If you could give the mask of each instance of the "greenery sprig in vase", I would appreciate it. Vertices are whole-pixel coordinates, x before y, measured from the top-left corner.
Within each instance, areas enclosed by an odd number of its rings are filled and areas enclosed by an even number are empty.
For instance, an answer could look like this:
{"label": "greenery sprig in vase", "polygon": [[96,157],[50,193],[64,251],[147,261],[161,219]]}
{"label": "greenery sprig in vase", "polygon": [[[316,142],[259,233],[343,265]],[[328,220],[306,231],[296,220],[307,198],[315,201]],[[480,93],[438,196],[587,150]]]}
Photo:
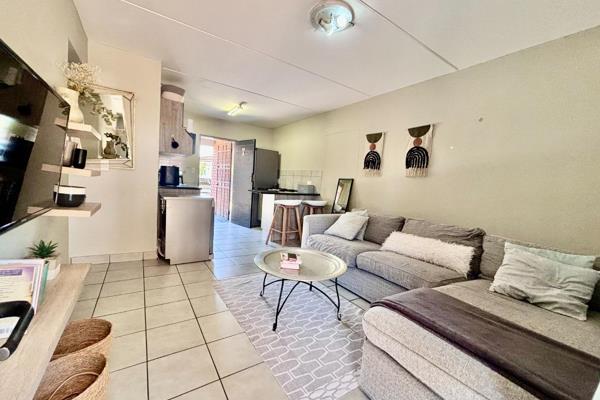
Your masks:
{"label": "greenery sprig in vase", "polygon": [[98,115],[103,119],[106,124],[110,125],[116,120],[116,116],[111,110],[104,106],[103,102],[99,94],[95,91],[93,86],[96,82],[96,76],[100,71],[99,67],[86,63],[68,62],[62,65],[63,74],[67,79],[67,84],[68,88],[76,91],[80,94],[79,101],[80,105],[90,105],[92,115]]}

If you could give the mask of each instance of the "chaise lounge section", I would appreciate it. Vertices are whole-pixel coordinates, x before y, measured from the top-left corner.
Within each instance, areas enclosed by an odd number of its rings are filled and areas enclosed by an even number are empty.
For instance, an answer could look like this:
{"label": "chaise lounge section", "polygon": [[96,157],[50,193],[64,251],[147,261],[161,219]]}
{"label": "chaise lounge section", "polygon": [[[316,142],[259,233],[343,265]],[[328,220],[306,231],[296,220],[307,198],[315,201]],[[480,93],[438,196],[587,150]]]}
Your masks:
{"label": "chaise lounge section", "polygon": [[[453,345],[402,315],[383,307],[373,307],[364,314],[363,325],[366,337],[361,374],[361,387],[372,400],[388,400],[400,398],[423,399],[535,399],[536,397]],[[544,336],[596,357],[600,357],[600,341],[591,338],[600,338],[600,303],[598,299],[600,287],[596,286],[587,321],[581,321],[551,312],[542,308],[489,291],[490,284],[502,262],[505,239],[495,236],[485,236],[484,251],[481,267],[481,278],[434,288],[438,291]],[[380,385],[383,380],[390,384],[385,388]],[[597,258],[594,269],[599,269],[600,262]]]}

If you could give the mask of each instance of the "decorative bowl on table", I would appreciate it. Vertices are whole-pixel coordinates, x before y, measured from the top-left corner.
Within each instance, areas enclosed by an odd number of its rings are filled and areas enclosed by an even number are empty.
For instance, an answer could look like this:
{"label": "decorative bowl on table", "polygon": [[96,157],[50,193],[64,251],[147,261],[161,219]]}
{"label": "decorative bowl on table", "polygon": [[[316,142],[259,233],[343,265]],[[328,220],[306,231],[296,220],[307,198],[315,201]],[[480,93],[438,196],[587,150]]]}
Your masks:
{"label": "decorative bowl on table", "polygon": [[62,207],[77,207],[82,204],[85,200],[86,196],[86,187],[63,185],[54,185],[54,199],[56,204]]}

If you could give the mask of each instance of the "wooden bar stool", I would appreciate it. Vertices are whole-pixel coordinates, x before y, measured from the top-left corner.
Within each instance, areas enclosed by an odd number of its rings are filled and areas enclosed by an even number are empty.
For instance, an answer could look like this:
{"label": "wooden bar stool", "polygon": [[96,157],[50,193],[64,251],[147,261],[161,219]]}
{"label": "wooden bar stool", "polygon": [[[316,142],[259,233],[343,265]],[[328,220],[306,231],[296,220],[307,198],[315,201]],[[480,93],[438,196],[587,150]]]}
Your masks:
{"label": "wooden bar stool", "polygon": [[308,213],[308,215],[318,214],[322,214],[324,213],[324,209],[327,204],[327,201],[323,200],[305,200],[301,203],[305,206],[304,207],[302,211],[302,217]]}
{"label": "wooden bar stool", "polygon": [[[267,245],[271,239],[273,232],[278,232],[281,236],[281,245],[285,247],[289,234],[297,234],[299,239],[302,237],[301,229],[300,206],[302,202],[301,200],[276,200],[274,203],[276,207],[274,213],[273,220],[270,227],[266,242]],[[277,229],[276,226],[277,212],[281,209],[281,229]],[[293,221],[294,215],[296,220],[296,229],[289,229],[290,225]]]}

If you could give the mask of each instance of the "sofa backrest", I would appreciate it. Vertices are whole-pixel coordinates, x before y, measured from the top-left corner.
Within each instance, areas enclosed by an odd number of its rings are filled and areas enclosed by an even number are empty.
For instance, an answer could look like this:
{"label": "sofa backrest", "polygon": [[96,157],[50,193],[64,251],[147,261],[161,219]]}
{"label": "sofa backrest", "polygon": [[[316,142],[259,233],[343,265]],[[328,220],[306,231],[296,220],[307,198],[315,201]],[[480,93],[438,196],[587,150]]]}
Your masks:
{"label": "sofa backrest", "polygon": [[364,236],[364,240],[379,244],[382,244],[392,232],[402,230],[405,221],[405,217],[399,217],[385,216],[369,214],[369,218]]}
{"label": "sofa backrest", "polygon": [[403,233],[429,238],[437,239],[445,242],[459,244],[476,248],[470,267],[468,278],[474,278],[479,275],[481,258],[483,251],[482,243],[486,232],[479,228],[463,228],[458,226],[434,223],[424,220],[415,219],[411,218],[407,218],[402,229]]}
{"label": "sofa backrest", "polygon": [[[562,250],[506,238],[494,235],[485,235],[483,243],[483,247],[484,251],[482,257],[480,270],[481,272],[480,276],[485,279],[493,280],[495,275],[495,274],[501,265],[504,257],[504,246],[506,241],[523,246],[559,251],[566,253],[573,254]],[[600,281],[596,287],[593,297],[589,304],[590,308],[596,310],[600,310]],[[593,268],[600,271],[600,257],[597,257]]]}

